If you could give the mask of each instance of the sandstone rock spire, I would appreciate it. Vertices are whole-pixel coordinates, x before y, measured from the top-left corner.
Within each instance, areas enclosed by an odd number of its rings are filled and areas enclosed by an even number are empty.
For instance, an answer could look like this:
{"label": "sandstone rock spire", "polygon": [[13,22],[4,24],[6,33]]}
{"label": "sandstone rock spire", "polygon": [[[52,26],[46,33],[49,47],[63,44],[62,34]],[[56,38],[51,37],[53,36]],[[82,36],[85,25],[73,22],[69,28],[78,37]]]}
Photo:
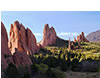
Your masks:
{"label": "sandstone rock spire", "polygon": [[19,52],[25,52],[30,55],[30,54],[34,54],[34,52],[38,49],[36,39],[34,35],[29,28],[25,29],[24,25],[19,23],[18,21],[15,21],[14,24],[11,24],[10,32],[9,37],[9,41],[8,45],[10,50],[12,54],[15,52],[15,48],[17,48]]}
{"label": "sandstone rock spire", "polygon": [[68,49],[69,50],[71,50],[71,42],[69,37]]}
{"label": "sandstone rock spire", "polygon": [[82,42],[90,42],[85,38],[84,33],[85,32],[81,32],[81,34],[77,36],[77,41]]}
{"label": "sandstone rock spire", "polygon": [[12,62],[13,63],[12,57],[10,52],[8,48],[8,36],[6,30],[6,29],[3,23],[1,21],[1,66],[3,70],[7,68],[9,62],[10,64]]}
{"label": "sandstone rock spire", "polygon": [[45,24],[43,32],[43,38],[41,42],[40,40],[40,43],[42,47],[53,44],[53,42],[54,44],[57,38],[57,36],[54,28],[52,26],[50,29],[48,24]]}
{"label": "sandstone rock spire", "polygon": [[[30,58],[28,57],[26,52],[22,52],[18,51],[15,47],[14,50],[15,48],[14,53],[12,56],[11,53],[8,47],[8,38],[6,30],[4,25],[1,21],[1,64],[2,70],[5,70],[8,66],[9,63],[13,63],[14,64],[18,67],[20,65],[21,65],[25,67],[26,66],[30,66],[32,63]],[[13,29],[13,25],[12,24],[11,29],[10,35],[13,35],[11,36],[16,35],[16,38],[20,38],[18,34],[19,34],[18,30],[16,29],[17,28]],[[11,32],[16,31],[17,35]],[[17,24],[18,26],[18,22],[16,22]],[[11,39],[12,41],[14,40],[12,39]],[[13,38],[12,36],[11,38]]]}

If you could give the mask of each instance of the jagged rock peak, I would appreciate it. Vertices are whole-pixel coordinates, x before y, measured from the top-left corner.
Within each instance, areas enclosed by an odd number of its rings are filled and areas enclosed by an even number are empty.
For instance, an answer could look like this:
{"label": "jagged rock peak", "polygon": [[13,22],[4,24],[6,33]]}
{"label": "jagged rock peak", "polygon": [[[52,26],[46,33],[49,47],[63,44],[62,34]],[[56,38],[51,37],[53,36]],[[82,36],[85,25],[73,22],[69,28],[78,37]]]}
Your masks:
{"label": "jagged rock peak", "polygon": [[82,42],[90,42],[85,38],[84,33],[85,32],[81,32],[81,34],[77,36],[77,41]]}
{"label": "jagged rock peak", "polygon": [[43,38],[40,42],[40,43],[42,47],[53,44],[54,42],[55,44],[55,42],[57,38],[57,37],[54,27],[53,29],[53,25],[50,29],[48,24],[45,24],[43,32]]}
{"label": "jagged rock peak", "polygon": [[37,49],[37,45],[36,41],[37,43],[35,36],[34,35],[29,28],[25,29],[24,25],[21,24],[17,21],[15,21],[14,24],[11,24],[10,32],[9,36],[10,34],[9,38],[9,42],[8,45],[10,50],[12,53],[12,55],[15,51],[15,48],[19,49],[18,50],[18,52],[25,52],[30,55],[30,54],[34,54],[34,53],[38,48]]}

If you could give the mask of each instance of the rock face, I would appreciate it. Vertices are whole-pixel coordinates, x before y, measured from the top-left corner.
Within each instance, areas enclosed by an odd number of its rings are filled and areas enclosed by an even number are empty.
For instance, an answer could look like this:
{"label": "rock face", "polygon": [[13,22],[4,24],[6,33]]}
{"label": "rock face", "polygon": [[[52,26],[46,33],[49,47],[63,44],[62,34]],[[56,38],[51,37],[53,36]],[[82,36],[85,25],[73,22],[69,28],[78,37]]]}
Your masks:
{"label": "rock face", "polygon": [[83,31],[81,34],[77,36],[77,40],[75,41],[82,42],[90,42],[85,38],[84,33]]}
{"label": "rock face", "polygon": [[10,34],[9,37],[9,41],[8,45],[10,50],[12,54],[15,52],[15,48],[17,48],[19,52],[25,52],[30,55],[30,54],[34,54],[34,53],[38,48],[37,47],[36,38],[35,37],[29,28],[25,29],[25,27],[17,21],[15,21],[14,24],[11,24]]}
{"label": "rock face", "polygon": [[2,69],[6,69],[9,63],[13,62],[11,54],[8,48],[8,38],[6,30],[4,25],[1,21],[1,65]]}
{"label": "rock face", "polygon": [[30,59],[25,52],[18,52],[17,48],[15,48],[15,54],[14,52],[13,57],[14,65],[15,63],[17,67],[20,65],[25,66],[23,67],[28,66],[29,67],[32,63]]}
{"label": "rock face", "polygon": [[95,31],[97,32],[92,32],[86,36],[87,39],[92,42],[100,42],[100,30]]}
{"label": "rock face", "polygon": [[42,47],[53,44],[53,42],[54,44],[57,38],[57,36],[54,28],[52,26],[50,29],[48,24],[45,24],[45,26],[43,32],[43,38],[41,42],[40,40],[40,43]]}
{"label": "rock face", "polygon": [[[15,30],[12,30],[13,26],[11,28],[11,33],[10,31],[11,37],[10,38],[13,42],[14,39],[12,38],[14,38],[18,39],[14,41],[16,41],[15,44],[13,43],[12,42],[13,45],[12,44],[11,46],[14,50],[15,48],[14,53],[12,56],[11,53],[8,47],[8,38],[6,30],[4,25],[1,21],[1,64],[2,70],[5,70],[7,67],[9,63],[13,63],[14,64],[18,67],[20,65],[25,66],[23,67],[28,66],[30,66],[32,63],[29,57],[28,57],[26,52],[23,52],[24,50],[22,47],[23,44],[27,44],[26,43],[24,40],[27,38],[25,37],[24,39],[25,33],[24,35],[22,31],[23,37],[22,41],[23,39],[23,42],[19,43],[21,42],[17,43],[18,41],[19,38],[20,40],[19,33],[22,33],[20,32],[17,33],[18,29],[17,31],[15,27]],[[32,36],[32,32],[28,29],[27,30],[28,37],[29,37],[31,38],[27,40],[29,40],[28,43],[33,43],[34,38],[35,38],[33,34]],[[32,48],[33,47],[29,47],[33,45],[32,44],[28,44],[28,48],[29,48],[31,52]],[[16,34],[12,33],[12,31],[16,31]],[[16,49],[15,47],[16,45],[18,48]],[[20,44],[23,43],[22,45]],[[22,38],[22,34],[21,37]],[[18,44],[20,45],[17,45]],[[13,46],[14,45],[14,48]],[[34,48],[34,45],[33,46]]]}

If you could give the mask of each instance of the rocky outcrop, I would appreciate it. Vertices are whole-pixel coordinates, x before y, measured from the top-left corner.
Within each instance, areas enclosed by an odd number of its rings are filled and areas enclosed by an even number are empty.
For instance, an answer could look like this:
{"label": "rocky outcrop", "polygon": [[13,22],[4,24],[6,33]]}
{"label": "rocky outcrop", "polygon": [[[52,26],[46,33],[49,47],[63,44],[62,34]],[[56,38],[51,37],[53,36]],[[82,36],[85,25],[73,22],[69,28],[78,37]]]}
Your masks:
{"label": "rocky outcrop", "polygon": [[69,38],[68,49],[69,51],[71,48],[71,42]]}
{"label": "rocky outcrop", "polygon": [[[11,53],[8,47],[8,38],[6,30],[4,25],[1,21],[1,64],[2,70],[5,70],[10,62],[11,63],[12,63],[16,65],[17,67],[21,65],[25,67],[26,66],[30,66],[32,64],[31,60],[28,56],[26,52],[22,52],[24,51],[22,47],[21,47],[24,43],[25,45],[26,43],[24,40],[27,38],[25,36],[25,33],[24,35],[22,31],[23,37],[23,38],[26,38],[24,39],[21,40],[23,40],[22,44],[23,43],[22,45],[20,43],[14,44],[14,42],[12,46],[15,50],[13,51],[15,51],[13,55]],[[13,29],[13,26],[11,26],[11,32],[10,31],[11,36],[12,37],[10,37],[13,42],[14,39],[12,38],[20,39],[18,34],[21,32],[17,32],[19,31],[15,29],[17,28]],[[31,38],[27,40],[30,40],[27,42],[30,43],[32,42],[28,42],[31,41],[32,41],[33,44],[32,38],[33,40],[35,37],[31,35],[32,33],[28,28],[27,31],[28,37],[29,37]],[[28,44],[29,49],[32,50],[32,47],[29,47],[33,45]],[[14,48],[13,45],[16,46],[21,46],[19,47],[21,48]],[[12,33],[14,31],[16,31],[16,34]],[[15,40],[16,42],[18,41],[16,40]],[[20,45],[17,45],[18,44]],[[18,51],[19,50],[21,51]]]}
{"label": "rocky outcrop", "polygon": [[6,30],[4,25],[1,21],[1,66],[3,70],[7,68],[8,64],[12,62],[13,63],[12,57],[10,52],[8,48],[8,38]]}
{"label": "rocky outcrop", "polygon": [[38,47],[37,48],[36,38],[35,37],[29,28],[25,29],[25,27],[17,21],[15,21],[13,25],[12,23],[11,26],[9,37],[9,41],[8,45],[10,50],[12,54],[15,52],[15,48],[19,49],[18,50],[18,52],[25,52],[29,55],[36,53],[34,52],[37,51]]}
{"label": "rocky outcrop", "polygon": [[15,65],[16,63],[16,67],[17,67],[21,65],[25,67],[28,66],[28,67],[32,64],[31,59],[26,55],[28,54],[24,52],[20,52],[16,49],[18,48],[15,48],[15,53],[13,55],[13,60]]}
{"label": "rocky outcrop", "polygon": [[35,36],[33,34],[29,28],[26,29],[27,37],[26,35],[27,39],[27,45],[29,53],[28,51],[28,53],[33,54],[37,51],[38,51],[38,48]]}
{"label": "rocky outcrop", "polygon": [[84,33],[83,31],[81,34],[77,36],[77,40],[75,41],[82,42],[90,42],[85,38]]}
{"label": "rocky outcrop", "polygon": [[53,44],[56,42],[57,36],[54,28],[52,26],[50,29],[48,24],[45,24],[45,26],[43,32],[43,38],[41,42],[40,40],[40,43],[42,47]]}
{"label": "rocky outcrop", "polygon": [[74,36],[74,42],[77,42],[76,38]]}

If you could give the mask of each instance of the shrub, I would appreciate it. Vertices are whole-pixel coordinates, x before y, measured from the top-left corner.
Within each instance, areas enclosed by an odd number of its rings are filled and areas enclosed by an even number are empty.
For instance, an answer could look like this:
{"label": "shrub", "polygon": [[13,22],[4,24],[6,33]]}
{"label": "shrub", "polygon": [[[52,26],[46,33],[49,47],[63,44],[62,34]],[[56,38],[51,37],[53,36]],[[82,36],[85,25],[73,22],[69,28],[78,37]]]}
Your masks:
{"label": "shrub", "polygon": [[72,71],[76,71],[74,70],[78,67],[79,63],[79,60],[77,59],[73,59],[71,63],[71,67]]}
{"label": "shrub", "polygon": [[10,63],[7,68],[5,72],[5,74],[6,78],[19,78],[20,76],[20,75],[15,65],[11,63]]}
{"label": "shrub", "polygon": [[33,64],[32,64],[30,68],[31,68],[31,74],[32,76],[38,73],[38,68],[35,63]]}
{"label": "shrub", "polygon": [[21,78],[31,78],[31,74],[30,76],[29,72],[25,72],[23,77]]}
{"label": "shrub", "polygon": [[38,69],[38,73],[41,74],[45,74],[48,68],[49,67],[45,64],[42,63],[38,65],[37,63],[36,65]]}
{"label": "shrub", "polygon": [[42,64],[35,64],[31,65],[31,72],[32,76],[37,75],[35,74],[40,74],[41,75],[45,74],[48,68],[49,67],[45,64],[41,63]]}
{"label": "shrub", "polygon": [[53,68],[49,68],[47,71],[46,75],[50,78],[65,78],[65,73],[57,69]]}
{"label": "shrub", "polygon": [[57,65],[57,60],[54,56],[50,56],[44,60],[44,63],[48,65],[50,67],[56,67]]}
{"label": "shrub", "polygon": [[62,63],[60,63],[60,67],[62,71],[67,71],[68,68],[67,61],[63,59],[64,60],[59,61]]}

